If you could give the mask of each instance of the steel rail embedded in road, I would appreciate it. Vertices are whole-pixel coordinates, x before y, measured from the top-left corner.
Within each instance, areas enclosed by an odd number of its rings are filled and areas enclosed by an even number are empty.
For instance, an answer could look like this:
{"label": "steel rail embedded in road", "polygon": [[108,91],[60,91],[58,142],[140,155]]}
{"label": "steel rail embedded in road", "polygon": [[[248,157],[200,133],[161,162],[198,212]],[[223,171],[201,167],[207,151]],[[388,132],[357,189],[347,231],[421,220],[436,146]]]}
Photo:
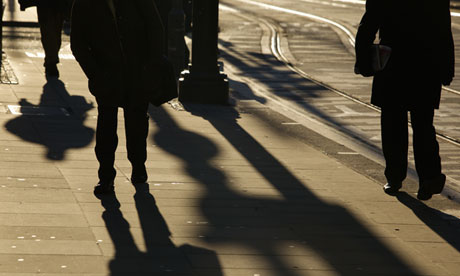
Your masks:
{"label": "steel rail embedded in road", "polygon": [[[277,28],[281,28],[262,18],[251,15],[246,13],[245,17],[251,18],[254,21],[264,25],[270,30],[269,49],[277,60],[281,62],[291,70],[312,82],[326,88],[335,93],[345,98],[365,107],[377,112],[381,112],[379,108],[369,103],[363,101],[345,92],[332,87],[326,83],[316,79],[298,67],[292,64],[289,60],[283,53],[281,46],[281,37]],[[275,98],[266,95],[279,106],[281,106],[290,112],[302,117],[307,118],[312,121],[316,121],[316,120],[284,103],[275,97]],[[441,133],[436,133],[437,136],[444,141],[454,145],[460,148],[460,140]],[[449,187],[443,194],[451,199],[458,199],[458,190]],[[243,10],[220,4],[220,8],[227,11],[239,13],[241,17]],[[449,176],[447,176],[448,180],[457,187],[460,186],[460,182]],[[460,92],[449,88],[443,88],[447,91],[460,95]]]}
{"label": "steel rail embedded in road", "polygon": [[[355,38],[351,31],[346,27],[338,22],[334,21],[330,19],[309,13],[302,12],[294,10],[259,2],[251,0],[235,0],[242,2],[273,10],[291,14],[311,19],[316,21],[325,23],[338,29],[344,33],[348,37],[348,41],[352,47],[355,47]],[[300,69],[292,65],[282,54],[279,44],[276,47],[276,41],[279,42],[279,38],[277,39],[272,39],[272,44],[271,48],[273,53],[278,59],[286,64],[292,70],[307,78],[316,82],[326,87],[347,98],[359,103],[367,106],[372,109],[377,110],[374,106],[362,101],[355,97],[344,92],[331,87],[325,83],[319,81]],[[460,140],[443,134],[437,134],[442,138],[460,147]],[[460,95],[460,91],[446,87],[442,87],[445,91],[453,94]],[[359,4],[365,4],[365,1],[355,0],[335,0],[335,1],[356,3]],[[266,21],[264,22],[270,29],[273,28],[271,24]],[[275,36],[273,37],[279,37],[278,32],[274,28]],[[460,12],[456,15],[456,13],[452,13],[455,16],[460,16]]]}
{"label": "steel rail embedded in road", "polygon": [[255,5],[260,7],[291,14],[299,16],[304,17],[320,22],[322,22],[335,27],[339,29],[345,33],[348,37],[350,43],[354,48],[355,42],[355,37],[351,31],[341,24],[332,20],[319,16],[308,13],[298,11],[281,7],[263,3],[255,1],[249,0],[235,0],[238,1],[243,2],[249,4]]}
{"label": "steel rail embedded in road", "polygon": [[[355,47],[355,37],[351,31],[346,27],[338,22],[334,21],[330,19],[309,13],[302,12],[273,5],[259,2],[251,0],[235,0],[242,2],[273,10],[308,18],[316,21],[325,23],[331,26],[335,27],[344,33],[348,37],[348,41],[352,47]],[[361,4],[365,4],[365,1],[353,0],[336,0],[334,1],[347,2]],[[443,87],[443,90],[455,94],[460,95],[460,91],[445,87]],[[452,16],[459,16],[460,18],[460,13],[452,12]],[[456,140],[460,144],[460,140]],[[315,2],[320,2],[319,0]]]}
{"label": "steel rail embedded in road", "polygon": [[[273,24],[261,18],[252,17],[254,20],[260,22],[265,25],[271,30],[270,47],[272,53],[280,62],[284,63],[287,67],[301,76],[336,93],[341,96],[375,111],[380,112],[379,108],[369,103],[363,101],[358,98],[343,91],[337,89],[321,81],[316,79],[298,67],[292,64],[285,56],[281,48],[280,37],[279,32]],[[318,21],[326,23],[343,31],[349,37],[349,41],[354,47],[354,36],[352,36],[352,32],[339,23],[329,19],[315,15],[271,5],[250,0],[235,0],[242,2],[273,10],[287,13],[297,15]],[[441,133],[437,133],[438,137],[456,146],[460,147],[460,140],[450,136]],[[450,88],[442,87],[445,91],[459,95],[460,95],[460,92]],[[231,8],[222,4],[220,6],[233,11],[242,11],[235,8]]]}

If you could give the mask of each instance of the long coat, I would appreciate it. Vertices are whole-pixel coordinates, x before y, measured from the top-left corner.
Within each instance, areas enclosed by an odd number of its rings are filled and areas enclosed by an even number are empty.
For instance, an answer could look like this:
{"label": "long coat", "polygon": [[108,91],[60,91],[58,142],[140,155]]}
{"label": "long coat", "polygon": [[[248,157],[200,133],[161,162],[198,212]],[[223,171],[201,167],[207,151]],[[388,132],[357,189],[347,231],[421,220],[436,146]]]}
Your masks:
{"label": "long coat", "polygon": [[451,22],[449,6],[449,0],[366,0],[366,11],[360,23],[356,39],[356,65],[364,76],[371,76],[371,47],[376,37],[376,33],[379,32],[380,44],[392,47],[392,54],[385,69],[375,74],[373,82],[371,103],[381,107],[393,107],[397,106],[411,109],[423,107],[432,108],[439,108],[440,96],[442,84],[449,85],[454,75],[454,47],[451,29]]}
{"label": "long coat", "polygon": [[116,20],[106,0],[75,0],[72,11],[71,50],[88,78],[89,90],[95,96],[98,103],[106,105],[119,106],[135,105],[144,100],[143,94],[148,88],[143,86],[144,82],[140,78],[148,62],[164,53],[164,30],[153,0],[118,0],[119,5]]}

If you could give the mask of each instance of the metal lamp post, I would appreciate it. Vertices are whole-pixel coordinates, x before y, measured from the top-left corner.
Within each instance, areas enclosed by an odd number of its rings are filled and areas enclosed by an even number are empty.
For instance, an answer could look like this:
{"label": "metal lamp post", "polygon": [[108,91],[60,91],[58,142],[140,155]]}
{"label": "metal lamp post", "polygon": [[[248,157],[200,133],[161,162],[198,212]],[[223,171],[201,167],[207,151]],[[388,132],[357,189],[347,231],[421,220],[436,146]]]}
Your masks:
{"label": "metal lamp post", "polygon": [[189,71],[184,71],[179,81],[179,100],[183,102],[208,103],[211,104],[227,104],[228,100],[229,88],[227,76],[220,72],[217,60],[218,26],[218,14],[219,0],[193,0],[193,19],[192,42],[192,62]]}

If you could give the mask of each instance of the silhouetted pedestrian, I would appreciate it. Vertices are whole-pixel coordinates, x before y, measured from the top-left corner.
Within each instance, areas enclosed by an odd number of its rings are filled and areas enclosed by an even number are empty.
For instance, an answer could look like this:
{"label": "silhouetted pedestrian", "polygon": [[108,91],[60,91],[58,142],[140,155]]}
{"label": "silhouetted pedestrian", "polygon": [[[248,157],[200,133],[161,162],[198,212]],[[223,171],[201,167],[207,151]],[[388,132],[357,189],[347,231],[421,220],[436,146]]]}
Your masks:
{"label": "silhouetted pedestrian", "polygon": [[[413,135],[413,143],[416,168],[419,179],[418,199],[425,200],[442,191],[446,178],[442,173],[439,149],[433,124],[434,110],[439,108],[442,85],[449,85],[454,77],[454,47],[451,26],[449,0],[367,0],[365,13],[359,26],[356,41],[356,67],[363,76],[374,76],[371,103],[381,107],[381,120],[382,146],[386,164],[385,175],[388,182],[384,187],[385,193],[394,194],[400,189],[407,172],[408,134],[408,112],[410,112]],[[388,63],[381,71],[375,72],[372,66],[372,46],[378,30],[381,45],[389,46],[392,50]]]}
{"label": "silhouetted pedestrian", "polygon": [[131,183],[145,183],[147,179],[145,163],[147,157],[146,140],[148,133],[148,118],[147,114],[148,102],[143,91],[149,90],[139,78],[148,61],[164,55],[164,33],[161,20],[153,0],[75,0],[72,13],[71,48],[73,53],[89,80],[89,90],[96,98],[98,105],[98,115],[95,152],[100,165],[98,173],[99,177],[99,185],[95,187],[95,194],[112,193],[114,189],[114,181],[116,173],[114,168],[115,152],[118,143],[117,132],[117,117],[118,107],[122,107],[124,111],[128,158],[132,165]]}
{"label": "silhouetted pedestrian", "polygon": [[59,72],[56,65],[59,63],[59,52],[61,45],[61,34],[65,18],[69,18],[71,4],[72,0],[19,0],[20,9],[24,11],[27,7],[36,6],[37,8],[38,21],[40,26],[41,40],[45,54],[44,66],[45,68],[45,75],[48,77],[59,77]]}

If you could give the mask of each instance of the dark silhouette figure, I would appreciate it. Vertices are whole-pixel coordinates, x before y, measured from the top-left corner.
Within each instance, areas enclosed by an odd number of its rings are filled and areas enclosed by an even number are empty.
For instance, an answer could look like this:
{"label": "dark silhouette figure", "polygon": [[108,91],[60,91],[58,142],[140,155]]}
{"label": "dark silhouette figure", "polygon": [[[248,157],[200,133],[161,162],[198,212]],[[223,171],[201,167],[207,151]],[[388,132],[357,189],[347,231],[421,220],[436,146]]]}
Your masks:
{"label": "dark silhouette figure", "polygon": [[[454,52],[449,5],[449,0],[424,1],[412,0],[407,1],[387,0],[367,0],[365,13],[359,26],[356,41],[356,66],[364,76],[374,75],[371,102],[381,108],[382,147],[386,163],[385,175],[388,182],[384,187],[385,193],[394,194],[400,189],[407,172],[408,133],[407,126],[408,120],[407,112],[410,111],[413,133],[413,141],[416,169],[419,179],[418,200],[429,200],[433,194],[441,193],[446,179],[441,170],[441,162],[433,124],[434,109],[439,109],[441,86],[450,84],[454,76]],[[392,51],[388,64],[382,71],[373,72],[371,49],[378,30],[380,35],[380,44],[391,47]]]}
{"label": "dark silhouette figure", "polygon": [[38,21],[40,26],[41,40],[45,54],[44,66],[45,68],[45,73],[47,77],[59,77],[59,72],[56,65],[59,63],[59,51],[61,47],[61,34],[64,24],[64,20],[69,18],[71,5],[72,0],[19,0],[21,10],[24,10],[29,7],[36,6],[37,8]]}
{"label": "dark silhouette figure", "polygon": [[[147,175],[145,163],[147,157],[146,140],[148,133],[148,119],[147,115],[148,101],[144,93],[151,88],[146,86],[152,81],[138,81],[146,67],[148,61],[159,59],[164,53],[164,32],[161,20],[154,2],[147,0],[132,1],[124,0],[75,0],[72,12],[71,48],[73,53],[89,80],[89,90],[96,98],[98,106],[98,118],[96,134],[96,156],[100,164],[98,172],[100,182],[95,188],[95,193],[112,193],[114,189],[113,183],[116,173],[114,168],[115,152],[118,143],[117,132],[117,118],[118,108],[122,107],[124,111],[128,158],[132,165],[131,182],[136,183],[143,183],[147,181]],[[157,76],[147,76],[152,79]]]}
{"label": "dark silhouette figure", "polygon": [[[92,142],[94,130],[83,125],[86,118],[86,112],[94,107],[91,103],[87,103],[85,98],[81,96],[70,96],[62,82],[57,79],[50,79],[44,86],[39,105],[34,105],[23,99],[19,102],[21,115],[5,124],[5,128],[22,139],[29,142],[44,145],[47,149],[47,158],[51,160],[61,160],[65,159],[65,154],[68,149],[77,148],[83,148]],[[74,111],[63,108],[56,108],[53,106],[67,106],[79,108]]]}
{"label": "dark silhouette figure", "polygon": [[171,117],[162,109],[152,110],[151,116],[160,130],[154,135],[154,143],[172,155],[181,159],[188,174],[196,180],[204,189],[200,204],[201,210],[206,218],[208,231],[202,233],[208,243],[218,245],[229,245],[249,248],[265,259],[274,275],[292,276],[303,275],[297,270],[315,267],[308,261],[311,256],[303,256],[298,268],[287,262],[283,255],[290,253],[280,251],[280,245],[288,241],[297,248],[308,249],[317,254],[339,275],[371,275],[375,274],[390,275],[419,275],[395,255],[343,207],[322,201],[304,186],[277,158],[272,155],[237,123],[238,112],[230,107],[214,106],[187,105],[186,109],[196,115],[205,118],[245,159],[259,174],[281,194],[281,198],[273,198],[246,194],[240,189],[235,191],[225,173],[218,168],[212,160],[220,154],[219,149],[212,141],[196,133],[181,129]]}
{"label": "dark silhouette figure", "polygon": [[[124,217],[120,209],[120,204],[115,195],[105,195],[99,196],[101,203],[105,209],[102,216],[115,247],[115,257],[109,264],[111,275],[165,275],[177,273],[181,275],[199,275],[194,273],[185,254],[187,252],[193,252],[193,253],[207,256],[207,261],[213,266],[217,268],[220,266],[217,258],[215,252],[185,244],[177,248],[170,238],[171,234],[166,223],[157,206],[154,198],[149,191],[149,186],[147,183],[135,184],[136,192],[134,199],[146,247],[146,252],[141,252],[134,242],[133,236],[130,231],[130,226]],[[220,271],[216,270],[212,275],[217,276],[223,275]]]}

